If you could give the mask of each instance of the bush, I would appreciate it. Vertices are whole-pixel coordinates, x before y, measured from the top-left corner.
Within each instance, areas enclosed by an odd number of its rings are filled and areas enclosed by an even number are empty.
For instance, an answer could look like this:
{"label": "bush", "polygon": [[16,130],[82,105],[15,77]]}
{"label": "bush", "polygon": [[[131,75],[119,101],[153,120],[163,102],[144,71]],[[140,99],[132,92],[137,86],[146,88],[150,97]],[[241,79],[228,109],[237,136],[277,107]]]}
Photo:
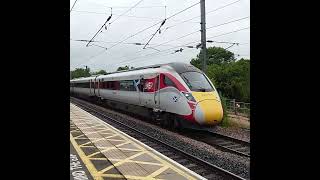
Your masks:
{"label": "bush", "polygon": [[221,125],[223,127],[227,127],[231,124],[229,124],[229,120],[227,112],[227,99],[223,96],[220,94],[220,97],[223,110],[223,117]]}

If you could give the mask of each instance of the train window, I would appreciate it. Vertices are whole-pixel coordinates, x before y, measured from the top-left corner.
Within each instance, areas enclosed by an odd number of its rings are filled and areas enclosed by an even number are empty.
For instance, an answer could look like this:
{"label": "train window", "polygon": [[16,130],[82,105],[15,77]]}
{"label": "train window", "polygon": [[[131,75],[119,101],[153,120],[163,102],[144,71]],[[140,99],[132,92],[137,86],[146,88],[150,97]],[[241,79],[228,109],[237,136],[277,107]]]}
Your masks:
{"label": "train window", "polygon": [[105,89],[106,82],[103,82],[101,79],[100,85],[100,89]]}
{"label": "train window", "polygon": [[90,82],[84,82],[80,83],[75,83],[75,87],[86,88],[90,88]]}
{"label": "train window", "polygon": [[144,79],[141,79],[139,84],[138,85],[139,91],[142,92],[143,92],[144,88],[143,89],[145,81]]}
{"label": "train window", "polygon": [[112,90],[116,90],[115,83],[115,81],[107,81],[106,84],[106,89]]}
{"label": "train window", "polygon": [[191,91],[204,92],[209,92],[214,91],[213,87],[211,85],[208,80],[204,75],[204,74],[197,72],[184,72],[186,73],[182,73],[181,76],[182,78],[191,90]]}
{"label": "train window", "polygon": [[164,76],[164,82],[165,86],[171,86],[175,87],[175,84],[166,76]]}
{"label": "train window", "polygon": [[120,90],[125,91],[136,91],[136,89],[135,89],[133,80],[123,80],[125,81],[120,81]]}

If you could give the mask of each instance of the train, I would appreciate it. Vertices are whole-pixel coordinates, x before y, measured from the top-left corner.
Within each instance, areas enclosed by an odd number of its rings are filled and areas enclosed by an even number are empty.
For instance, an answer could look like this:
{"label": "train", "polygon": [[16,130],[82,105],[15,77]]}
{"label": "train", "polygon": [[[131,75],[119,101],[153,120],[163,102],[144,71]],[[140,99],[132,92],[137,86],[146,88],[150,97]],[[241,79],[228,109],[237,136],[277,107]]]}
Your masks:
{"label": "train", "polygon": [[100,101],[111,107],[141,116],[146,117],[168,128],[176,129],[187,128],[194,128],[211,127],[220,124],[223,118],[223,109],[219,95],[215,87],[208,77],[202,71],[190,64],[177,62],[172,63],[162,64],[137,68],[89,77],[79,78],[70,80],[70,92],[72,96],[77,96],[92,99],[95,101]]}

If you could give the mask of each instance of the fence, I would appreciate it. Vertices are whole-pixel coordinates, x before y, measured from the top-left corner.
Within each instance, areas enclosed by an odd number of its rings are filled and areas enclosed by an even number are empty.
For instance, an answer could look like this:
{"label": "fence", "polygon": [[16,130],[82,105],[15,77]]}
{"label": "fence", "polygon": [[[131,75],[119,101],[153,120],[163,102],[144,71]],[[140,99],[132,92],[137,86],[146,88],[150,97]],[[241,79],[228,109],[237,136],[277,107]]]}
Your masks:
{"label": "fence", "polygon": [[246,117],[250,119],[250,103],[240,102],[238,102],[234,99],[227,99],[226,102],[227,110],[228,114],[233,115],[241,116]]}

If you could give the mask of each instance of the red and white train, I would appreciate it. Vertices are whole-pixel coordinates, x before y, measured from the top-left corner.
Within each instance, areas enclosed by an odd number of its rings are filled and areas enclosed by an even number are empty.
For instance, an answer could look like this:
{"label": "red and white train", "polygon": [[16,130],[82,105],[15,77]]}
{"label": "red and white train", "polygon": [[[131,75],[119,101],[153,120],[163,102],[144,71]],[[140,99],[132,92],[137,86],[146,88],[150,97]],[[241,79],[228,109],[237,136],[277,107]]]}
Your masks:
{"label": "red and white train", "polygon": [[216,89],[207,76],[199,69],[189,64],[181,63],[171,63],[138,68],[126,71],[120,71],[104,75],[75,79],[71,80],[70,91],[72,95],[85,96],[101,100],[113,107],[143,116],[150,117],[168,127],[180,128],[181,127],[195,127],[214,126],[221,122],[223,115],[223,111],[221,101]]}

